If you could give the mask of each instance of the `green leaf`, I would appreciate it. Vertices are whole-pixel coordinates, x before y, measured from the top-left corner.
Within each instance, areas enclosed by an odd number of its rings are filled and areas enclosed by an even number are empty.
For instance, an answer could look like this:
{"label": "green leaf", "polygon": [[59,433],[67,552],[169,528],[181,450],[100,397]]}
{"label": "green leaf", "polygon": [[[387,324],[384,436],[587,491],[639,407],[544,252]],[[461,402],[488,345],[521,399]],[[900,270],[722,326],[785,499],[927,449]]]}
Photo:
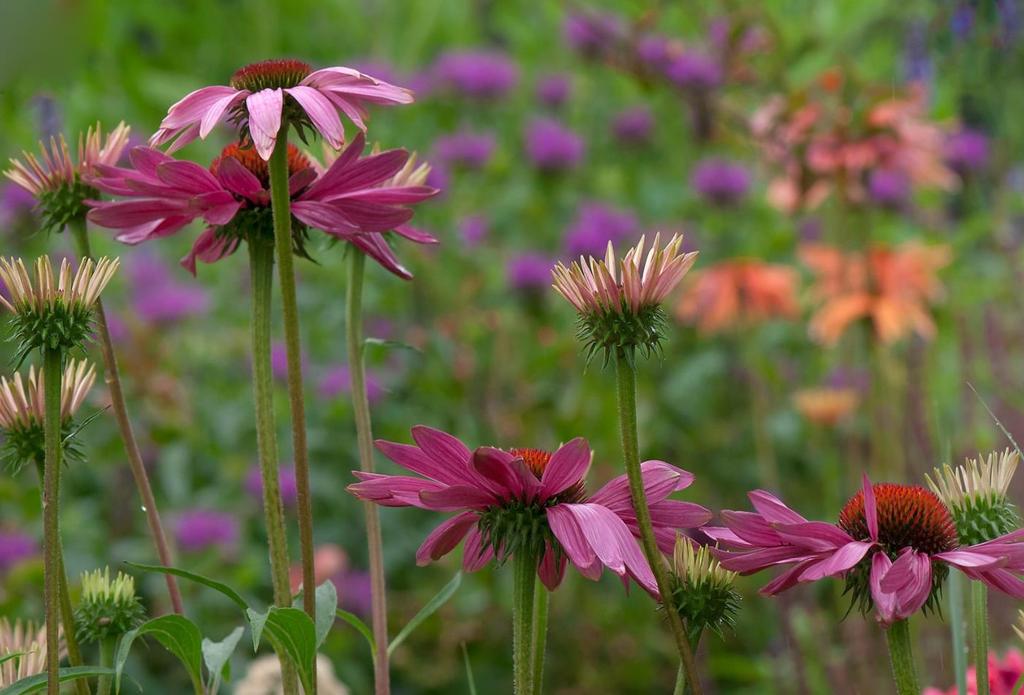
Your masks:
{"label": "green leaf", "polygon": [[467,648],[464,641],[461,645],[466,673],[469,695],[477,695],[475,680],[470,661]]}
{"label": "green leaf", "polygon": [[434,613],[452,597],[461,584],[463,572],[459,571],[402,629],[393,639],[388,647],[389,657],[419,625]]}
{"label": "green leaf", "polygon": [[[20,680],[0,690],[0,695],[25,695],[29,693],[41,692],[47,688],[47,673],[43,672]],[[89,666],[61,668],[58,673],[58,680],[62,683],[68,682],[83,678],[114,675],[114,670],[110,668]]]}
{"label": "green leaf", "polygon": [[122,672],[134,640],[143,635],[150,635],[180,660],[188,672],[193,684],[200,684],[202,680],[202,636],[197,626],[186,617],[174,613],[152,619],[123,635],[118,645],[115,656],[115,692],[119,692]]}
{"label": "green leaf", "polygon": [[411,351],[419,353],[421,350],[415,346],[404,342],[370,337],[364,340],[364,346],[366,347],[375,346],[390,349],[398,349]]}
{"label": "green leaf", "polygon": [[208,689],[210,695],[216,695],[222,680],[230,680],[230,657],[234,652],[244,632],[244,627],[236,627],[229,635],[219,642],[215,642],[207,638],[203,638],[201,645],[203,659],[210,675]]}
{"label": "green leaf", "polygon": [[248,604],[242,596],[229,586],[217,581],[201,575],[177,568],[126,562],[125,564],[140,570],[174,575],[203,585],[216,590],[224,595],[244,610],[248,608]]}
{"label": "green leaf", "polygon": [[304,689],[306,693],[314,691],[317,643],[316,628],[312,619],[301,610],[296,608],[271,607],[266,613],[260,613],[247,609],[246,613],[252,630],[254,649],[258,647],[264,631],[277,653],[289,659],[295,666]]}
{"label": "green leaf", "polygon": [[[334,624],[338,601],[336,586],[328,579],[316,588],[315,600],[316,604],[316,615],[315,624],[317,649],[322,645]],[[297,607],[301,607],[301,599],[299,599]]]}
{"label": "green leaf", "polygon": [[336,616],[346,622],[355,629],[363,636],[367,643],[372,657],[376,662],[376,650],[375,641],[371,629],[355,614],[339,608],[336,612]]}
{"label": "green leaf", "polygon": [[30,652],[12,652],[0,657],[0,665],[10,660],[24,656]]}

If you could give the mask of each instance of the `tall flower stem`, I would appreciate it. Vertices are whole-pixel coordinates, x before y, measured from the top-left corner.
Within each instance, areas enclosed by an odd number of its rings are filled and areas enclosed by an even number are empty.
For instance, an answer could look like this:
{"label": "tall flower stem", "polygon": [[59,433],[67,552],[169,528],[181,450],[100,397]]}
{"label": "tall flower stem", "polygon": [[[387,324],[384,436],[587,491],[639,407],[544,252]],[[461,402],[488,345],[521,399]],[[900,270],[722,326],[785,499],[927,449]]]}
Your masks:
{"label": "tall flower stem", "polygon": [[533,650],[534,626],[534,599],[536,582],[537,558],[528,552],[520,552],[513,557],[513,661],[514,675],[513,682],[515,695],[533,695],[535,686]]}
{"label": "tall flower stem", "polygon": [[989,638],[988,631],[988,613],[987,609],[988,599],[987,587],[981,581],[971,581],[971,597],[974,657],[977,688],[977,695],[989,695],[990,689],[988,667]]}
{"label": "tall flower stem", "polygon": [[[258,454],[263,490],[263,501],[275,605],[285,607],[291,604],[287,542],[280,486],[278,456],[273,406],[270,333],[274,253],[274,247],[267,239],[251,238],[248,243],[252,289],[252,357]],[[297,684],[294,669],[282,653],[280,657],[286,695],[297,695]]]}
{"label": "tall flower stem", "polygon": [[947,589],[951,638],[953,654],[954,671],[958,695],[966,695],[967,689],[966,673],[967,669],[967,653],[964,614],[963,588],[965,577],[959,572],[950,572],[947,581]]}
{"label": "tall flower stem", "polygon": [[44,558],[44,598],[47,652],[47,695],[58,695],[60,688],[58,678],[59,661],[60,599],[60,581],[61,563],[59,519],[59,490],[61,439],[61,396],[63,357],[62,350],[44,347],[43,354],[44,403],[44,469],[43,492]]}
{"label": "tall flower stem", "polygon": [[[660,595],[665,598],[671,595],[670,584],[666,564],[655,539],[650,512],[646,498],[640,464],[636,406],[636,369],[621,349],[616,356],[617,396],[623,452],[631,499],[636,515],[644,552],[654,574]],[[695,660],[680,616],[673,610],[665,610],[666,615],[693,695],[702,695],[702,690],[696,670]]]}
{"label": "tall flower stem", "polygon": [[904,619],[893,623],[886,632],[892,670],[897,695],[919,695],[922,691],[919,684],[912,649],[908,620]]}
{"label": "tall flower stem", "polygon": [[[353,407],[356,427],[361,471],[374,472],[371,416],[366,388],[362,326],[362,296],[365,256],[357,248],[348,249],[350,261],[346,307],[346,335]],[[371,605],[372,627],[376,647],[375,670],[375,691],[377,695],[387,695],[390,691],[386,595],[386,579],[384,571],[381,528],[377,506],[373,502],[363,501],[371,580]]]}
{"label": "tall flower stem", "polygon": [[274,232],[282,300],[282,313],[286,348],[287,380],[292,426],[293,452],[297,492],[297,506],[303,587],[303,607],[312,620],[316,618],[312,505],[311,501],[302,372],[300,336],[292,242],[292,230],[288,176],[287,145],[288,124],[286,120],[280,129],[275,147],[269,162],[269,172]]}
{"label": "tall flower stem", "polygon": [[[104,367],[105,380],[110,395],[111,405],[126,453],[135,484],[138,490],[160,563],[165,566],[173,566],[173,561],[156,502],[128,414],[115,355],[102,302],[98,298],[94,311]],[[78,255],[82,258],[93,258],[84,219],[71,223],[70,228],[74,237]],[[183,605],[176,578],[169,573],[164,576],[174,613],[183,614]]]}
{"label": "tall flower stem", "polygon": [[538,693],[542,691],[545,657],[550,593],[539,579],[535,577],[535,583],[532,622],[532,675],[534,691]]}
{"label": "tall flower stem", "polygon": [[[113,668],[114,662],[114,655],[117,642],[117,637],[106,637],[99,641],[99,651],[100,667]],[[109,695],[111,691],[112,681],[111,676],[107,675],[102,675],[98,677],[97,686],[97,695]]]}

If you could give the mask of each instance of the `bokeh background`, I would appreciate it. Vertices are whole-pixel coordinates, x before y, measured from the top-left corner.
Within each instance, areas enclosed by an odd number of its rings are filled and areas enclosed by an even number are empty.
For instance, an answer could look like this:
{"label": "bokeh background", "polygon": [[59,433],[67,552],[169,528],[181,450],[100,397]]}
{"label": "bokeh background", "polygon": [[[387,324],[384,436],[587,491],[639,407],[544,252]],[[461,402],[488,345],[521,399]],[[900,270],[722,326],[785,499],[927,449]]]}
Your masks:
{"label": "bokeh background", "polygon": [[[834,519],[865,469],[877,478],[917,483],[933,466],[1005,443],[970,383],[1009,430],[1024,435],[1021,296],[1024,9],[1012,0],[797,0],[583,3],[536,1],[326,2],[322,0],[7,0],[0,9],[0,154],[14,157],[43,138],[125,120],[142,144],[172,102],[199,86],[224,83],[240,65],[271,57],[298,57],[319,66],[348,65],[417,91],[417,104],[372,113],[370,140],[419,152],[444,194],[418,209],[416,221],[442,239],[439,247],[399,249],[416,278],[406,284],[373,265],[368,278],[368,333],[387,342],[369,351],[375,435],[402,442],[419,422],[451,431],[468,443],[549,448],[582,434],[597,452],[589,483],[594,489],[621,469],[611,373],[579,357],[572,310],[548,288],[551,264],[657,231],[685,233],[685,246],[702,252],[696,269],[667,309],[673,317],[663,356],[643,363],[640,389],[642,455],[678,464],[698,475],[685,497],[715,509],[744,507],[746,490],[769,486],[810,518]],[[125,263],[107,296],[134,417],[181,566],[219,578],[264,601],[271,595],[261,525],[248,354],[247,267],[240,256],[201,268],[194,279],[176,264],[199,230],[130,250],[94,228],[93,246]],[[740,580],[745,599],[735,630],[707,638],[700,656],[711,693],[866,693],[888,688],[880,630],[848,609],[839,582],[819,583],[770,601],[756,596],[764,577]],[[317,545],[323,572],[335,579],[345,608],[365,615],[369,598],[360,507],[344,490],[357,466],[344,345],[344,249],[323,244],[299,267]],[[553,597],[546,689],[553,694],[667,692],[676,676],[672,647],[649,598],[607,576],[597,585],[572,574]],[[466,577],[457,595],[395,652],[395,693],[467,692],[464,650],[481,691],[506,692],[510,676],[510,576],[499,567]],[[82,432],[87,460],[67,474],[63,525],[69,572],[154,558],[123,453],[110,417],[103,413]],[[0,476],[0,614],[40,617],[39,503],[30,475]],[[415,567],[414,551],[438,519],[420,510],[382,511],[393,632],[458,571],[459,553],[427,568]],[[4,255],[71,251],[70,239],[39,237],[30,198],[6,183],[0,189],[0,230]],[[354,693],[370,692],[370,658],[359,634],[339,622],[323,650]],[[135,650],[128,671],[149,693],[186,690],[184,670],[157,646]],[[952,683],[947,624],[934,616],[916,621],[927,683]],[[187,609],[208,636],[219,640],[238,623],[220,595],[185,583]],[[182,154],[205,165],[233,136],[225,128]],[[289,457],[283,349],[278,349],[280,447]],[[152,612],[168,609],[160,577],[138,577]],[[992,611],[997,649],[1009,646],[1013,613]],[[233,661],[236,683],[252,658],[243,641]],[[107,396],[100,385],[85,411],[100,411]]]}

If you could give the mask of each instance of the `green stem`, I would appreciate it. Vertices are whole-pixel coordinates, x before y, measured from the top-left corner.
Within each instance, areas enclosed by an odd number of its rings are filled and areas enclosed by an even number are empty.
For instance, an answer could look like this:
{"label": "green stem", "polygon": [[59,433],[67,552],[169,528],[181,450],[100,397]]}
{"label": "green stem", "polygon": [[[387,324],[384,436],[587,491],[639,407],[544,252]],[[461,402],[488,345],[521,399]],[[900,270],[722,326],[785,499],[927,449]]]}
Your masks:
{"label": "green stem", "polygon": [[974,641],[974,659],[977,687],[977,695],[989,695],[990,689],[988,666],[988,655],[989,647],[987,599],[988,594],[986,585],[979,581],[971,581],[971,590],[972,622]]}
{"label": "green stem", "polygon": [[513,681],[515,695],[534,695],[534,668],[532,647],[533,639],[534,596],[536,582],[537,560],[530,552],[520,552],[513,557],[513,657],[514,676]]}
{"label": "green stem", "polygon": [[[105,379],[110,397],[111,405],[125,449],[131,471],[142,502],[142,506],[160,563],[165,566],[173,566],[173,560],[147,473],[128,413],[120,378],[118,366],[102,302],[97,300],[94,311],[104,367]],[[83,258],[92,258],[84,217],[69,224],[76,243],[78,255]],[[174,613],[183,614],[183,605],[176,579],[171,573],[164,576]]]}
{"label": "green stem", "polygon": [[[248,241],[252,290],[252,350],[253,378],[258,454],[263,490],[263,502],[275,606],[287,607],[291,605],[288,555],[284,516],[280,488],[276,432],[274,420],[271,361],[271,340],[270,336],[274,249],[267,240],[253,238]],[[285,695],[296,695],[298,688],[294,670],[285,655],[280,654]]]}
{"label": "green stem", "polygon": [[959,572],[954,571],[949,573],[947,581],[949,614],[954,670],[958,695],[967,695],[967,681],[966,677],[967,665],[967,651],[964,618],[963,593],[964,576]]}
{"label": "green stem", "polygon": [[676,682],[673,691],[673,695],[685,695],[687,679],[686,678],[686,670],[683,664],[680,663],[677,673]]}
{"label": "green stem", "polygon": [[[99,646],[100,667],[113,668],[114,655],[117,642],[116,638],[108,637],[100,640]],[[97,695],[109,695],[112,684],[112,677],[109,675],[100,675],[97,681]]]}
{"label": "green stem", "polygon": [[[640,532],[643,550],[654,574],[660,596],[670,596],[670,584],[664,559],[657,545],[643,483],[639,453],[636,405],[636,374],[633,365],[621,350],[616,356],[617,396],[622,445],[631,498]],[[666,615],[693,695],[702,695],[702,689],[697,675],[695,660],[681,618],[675,610],[665,610]]]}
{"label": "green stem", "polygon": [[535,582],[532,624],[532,676],[534,689],[537,694],[542,692],[546,645],[548,618],[550,598],[550,593],[540,580],[536,577]]}
{"label": "green stem", "polygon": [[288,121],[280,129],[274,151],[269,162],[269,171],[274,229],[282,303],[282,311],[287,363],[287,382],[291,414],[293,449],[297,494],[297,511],[301,557],[303,601],[304,610],[312,619],[316,620],[313,530],[313,521],[310,491],[309,469],[299,324],[292,240],[287,149]]}
{"label": "green stem", "polygon": [[63,355],[60,349],[43,348],[44,407],[44,469],[43,492],[44,558],[44,597],[47,649],[47,695],[59,695],[58,673],[60,657],[59,642],[60,620],[60,582],[59,577],[61,569],[59,515],[59,490],[61,439],[61,390]]}
{"label": "green stem", "polygon": [[921,691],[914,661],[908,621],[904,619],[893,623],[886,632],[892,670],[897,695],[920,695]]}
{"label": "green stem", "polygon": [[[365,258],[362,252],[353,247],[348,249],[350,264],[346,304],[346,334],[352,398],[361,470],[368,473],[374,471],[371,415],[366,388],[362,327],[362,294]],[[363,505],[368,547],[371,583],[371,605],[372,627],[376,646],[375,671],[375,691],[377,695],[388,695],[390,690],[386,595],[386,580],[383,563],[382,536],[377,505],[367,501]]]}

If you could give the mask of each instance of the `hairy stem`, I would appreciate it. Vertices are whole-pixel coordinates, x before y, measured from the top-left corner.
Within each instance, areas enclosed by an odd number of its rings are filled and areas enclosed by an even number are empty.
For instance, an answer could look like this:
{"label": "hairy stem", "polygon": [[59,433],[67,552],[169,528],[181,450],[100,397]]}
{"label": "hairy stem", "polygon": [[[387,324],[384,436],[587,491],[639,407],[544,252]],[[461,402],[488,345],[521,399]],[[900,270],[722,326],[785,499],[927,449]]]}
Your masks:
{"label": "hairy stem", "polygon": [[[99,641],[99,655],[101,667],[112,668],[117,639],[113,637],[107,637]],[[100,675],[97,681],[97,695],[109,695],[111,691],[112,679],[111,675]]]}
{"label": "hairy stem", "polygon": [[[670,596],[670,586],[665,561],[657,545],[643,483],[639,453],[636,404],[636,370],[621,350],[616,357],[617,397],[623,452],[631,499],[636,515],[644,552],[654,574],[660,595],[664,597]],[[693,695],[702,695],[702,689],[697,675],[695,661],[682,620],[675,610],[664,610],[666,615]]]}
{"label": "hairy stem", "polygon": [[904,619],[893,623],[886,632],[892,670],[897,695],[920,695],[921,691],[914,661],[908,621]]}
{"label": "hairy stem", "polygon": [[967,651],[964,616],[963,589],[965,578],[961,573],[953,571],[949,573],[947,581],[949,616],[955,679],[958,695],[966,695],[967,689]]}
{"label": "hairy stem", "polygon": [[[153,539],[160,563],[165,566],[173,566],[173,560],[150,483],[128,414],[120,378],[119,370],[110,335],[102,302],[97,300],[94,311],[106,382],[110,396],[111,404],[132,474],[141,499],[150,533]],[[70,225],[75,241],[78,255],[83,258],[93,258],[84,219],[75,222]],[[169,573],[164,576],[174,613],[183,614],[183,605],[176,578]]]}
{"label": "hairy stem", "polygon": [[974,641],[973,648],[977,688],[977,695],[989,695],[990,689],[988,665],[989,638],[988,631],[988,594],[986,585],[979,581],[971,581],[971,588],[972,624]]}
{"label": "hairy stem", "polygon": [[[283,506],[280,489],[278,456],[273,406],[270,326],[273,277],[274,248],[267,240],[250,239],[248,244],[252,287],[252,358],[258,454],[263,490],[263,502],[275,606],[287,607],[291,605],[288,555]],[[298,687],[294,669],[284,654],[279,654],[284,678],[283,682],[286,695],[296,695]]]}
{"label": "hairy stem", "polygon": [[[347,350],[351,383],[351,392],[357,435],[361,471],[370,472],[374,471],[371,415],[366,388],[362,327],[362,294],[365,258],[362,252],[353,247],[348,249],[350,264],[348,281],[346,326]],[[363,505],[368,547],[371,581],[371,604],[372,626],[376,648],[375,669],[375,691],[377,695],[386,695],[390,692],[386,592],[386,580],[383,563],[382,538],[377,504],[364,500]]]}
{"label": "hairy stem", "polygon": [[537,560],[530,552],[520,552],[513,557],[513,657],[514,677],[513,682],[515,695],[533,695],[535,682],[534,677],[533,645],[534,628],[533,623]]}
{"label": "hairy stem", "polygon": [[282,303],[282,311],[287,363],[287,382],[291,414],[293,449],[297,494],[297,510],[301,559],[303,608],[315,622],[315,582],[312,505],[311,500],[300,335],[293,253],[288,174],[287,147],[288,123],[284,122],[280,130],[269,164],[273,221]]}
{"label": "hairy stem", "polygon": [[63,355],[60,349],[43,348],[44,407],[44,474],[43,489],[44,561],[44,599],[47,653],[47,695],[59,695],[58,673],[60,656],[59,643],[60,621],[60,573],[61,569],[59,515],[59,490],[61,439],[61,391]]}
{"label": "hairy stem", "polygon": [[532,624],[532,672],[533,686],[536,693],[542,692],[546,645],[550,593],[539,578],[535,578]]}

